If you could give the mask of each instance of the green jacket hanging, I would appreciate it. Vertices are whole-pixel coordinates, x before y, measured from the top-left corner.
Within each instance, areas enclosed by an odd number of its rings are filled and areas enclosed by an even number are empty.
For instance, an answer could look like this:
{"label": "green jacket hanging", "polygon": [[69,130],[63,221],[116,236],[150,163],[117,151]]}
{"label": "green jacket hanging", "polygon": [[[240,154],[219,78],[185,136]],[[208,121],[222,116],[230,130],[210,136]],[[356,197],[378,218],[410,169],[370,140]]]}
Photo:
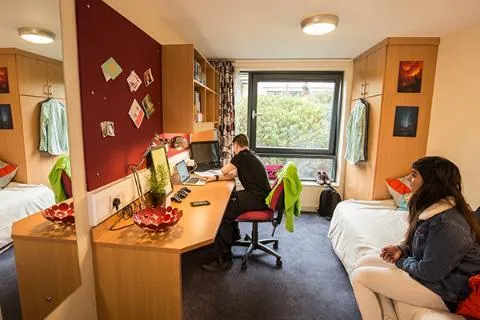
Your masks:
{"label": "green jacket hanging", "polygon": [[68,177],[71,177],[71,173],[70,162],[69,156],[62,156],[58,158],[55,164],[50,172],[49,176],[48,176],[51,187],[53,190],[55,195],[55,199],[57,203],[61,202],[67,199],[63,187],[61,180],[62,172],[65,171]]}
{"label": "green jacket hanging", "polygon": [[301,204],[300,199],[302,188],[302,184],[300,179],[298,173],[296,166],[293,162],[289,161],[285,165],[277,174],[278,181],[266,199],[266,204],[270,206],[273,194],[282,181],[284,185],[284,196],[285,214],[286,218],[285,227],[288,232],[293,232],[294,228],[294,216],[300,216],[301,208]]}

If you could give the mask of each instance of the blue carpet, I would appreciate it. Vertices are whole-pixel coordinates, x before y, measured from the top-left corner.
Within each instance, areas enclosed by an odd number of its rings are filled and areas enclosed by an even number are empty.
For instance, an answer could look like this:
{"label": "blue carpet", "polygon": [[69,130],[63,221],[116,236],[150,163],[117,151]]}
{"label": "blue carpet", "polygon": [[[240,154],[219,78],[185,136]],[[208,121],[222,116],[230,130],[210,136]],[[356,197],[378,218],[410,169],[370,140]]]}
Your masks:
{"label": "blue carpet", "polygon": [[16,320],[21,319],[20,305],[17,281],[13,248],[11,247],[0,255],[0,303],[3,320]]}
{"label": "blue carpet", "polygon": [[[234,259],[234,264],[231,270],[219,273],[209,273],[200,269],[200,265],[215,256],[212,247],[203,248],[183,255],[183,278],[184,320],[223,319],[236,320],[247,319],[270,320],[304,320],[308,319],[323,320],[347,319],[352,320],[361,319],[348,277],[343,267],[333,251],[331,243],[327,237],[330,222],[314,214],[304,214],[295,221],[295,233],[287,233],[283,224],[278,227],[275,235],[280,240],[278,252],[282,255],[283,265],[281,269],[275,267],[275,258],[258,251],[250,262],[246,271],[240,271],[241,259]],[[270,224],[260,226],[260,238],[268,238],[272,229]],[[241,224],[242,235],[249,231],[250,224]],[[239,256],[243,254],[245,248],[235,247],[234,254]]]}

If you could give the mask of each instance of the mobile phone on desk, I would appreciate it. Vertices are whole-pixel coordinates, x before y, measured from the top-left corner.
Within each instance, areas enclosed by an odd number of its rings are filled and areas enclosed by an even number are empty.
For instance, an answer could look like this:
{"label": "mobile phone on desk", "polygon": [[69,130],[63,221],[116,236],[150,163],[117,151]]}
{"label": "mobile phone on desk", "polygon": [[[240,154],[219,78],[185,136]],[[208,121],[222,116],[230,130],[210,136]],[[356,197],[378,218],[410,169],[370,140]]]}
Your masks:
{"label": "mobile phone on desk", "polygon": [[190,204],[192,207],[203,206],[210,205],[210,202],[206,200],[202,201],[194,201],[190,202]]}

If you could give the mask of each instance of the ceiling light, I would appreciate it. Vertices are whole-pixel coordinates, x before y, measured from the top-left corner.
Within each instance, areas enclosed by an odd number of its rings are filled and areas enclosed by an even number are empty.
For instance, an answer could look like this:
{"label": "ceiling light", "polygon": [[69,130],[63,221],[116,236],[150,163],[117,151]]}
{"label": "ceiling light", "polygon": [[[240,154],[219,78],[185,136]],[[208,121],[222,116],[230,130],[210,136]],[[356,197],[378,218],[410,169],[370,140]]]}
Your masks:
{"label": "ceiling light", "polygon": [[48,30],[38,28],[22,27],[23,28],[18,28],[18,33],[23,40],[37,44],[46,44],[51,43],[54,41],[55,37],[55,33],[52,32]]}
{"label": "ceiling light", "polygon": [[312,16],[306,18],[301,21],[301,26],[304,33],[311,35],[322,35],[330,32],[335,29],[338,23],[338,18],[336,15],[326,14],[320,14]]}

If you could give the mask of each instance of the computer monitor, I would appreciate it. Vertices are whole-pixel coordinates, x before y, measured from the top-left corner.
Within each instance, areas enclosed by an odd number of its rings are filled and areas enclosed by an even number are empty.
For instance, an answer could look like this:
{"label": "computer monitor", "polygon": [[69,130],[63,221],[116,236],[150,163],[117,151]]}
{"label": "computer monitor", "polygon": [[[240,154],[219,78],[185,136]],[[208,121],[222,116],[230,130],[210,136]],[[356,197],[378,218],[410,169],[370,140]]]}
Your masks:
{"label": "computer monitor", "polygon": [[204,169],[205,170],[220,168],[220,160],[219,141],[203,141],[201,142],[193,142],[190,144],[191,158],[196,161],[197,166],[200,170]]}
{"label": "computer monitor", "polygon": [[182,160],[176,164],[176,168],[180,178],[180,180],[182,183],[186,181],[190,178],[190,174],[187,168],[186,164],[184,160]]}

